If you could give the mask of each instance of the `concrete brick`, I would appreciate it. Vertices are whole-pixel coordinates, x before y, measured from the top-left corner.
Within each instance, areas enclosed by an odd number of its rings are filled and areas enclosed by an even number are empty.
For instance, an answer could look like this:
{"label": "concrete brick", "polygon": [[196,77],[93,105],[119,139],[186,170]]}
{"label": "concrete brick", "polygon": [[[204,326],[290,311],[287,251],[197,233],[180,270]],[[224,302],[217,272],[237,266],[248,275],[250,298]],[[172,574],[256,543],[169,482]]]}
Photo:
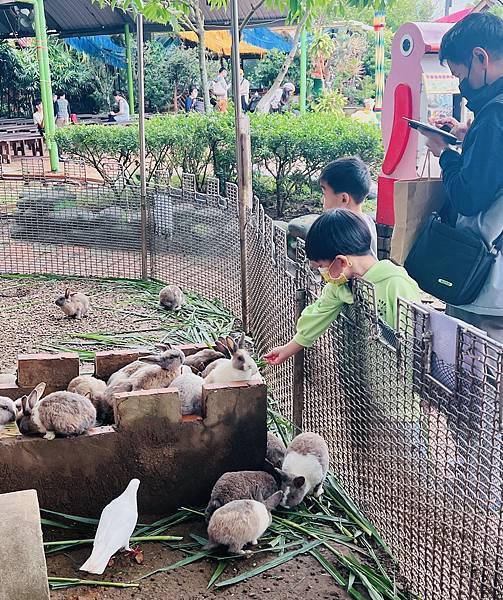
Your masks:
{"label": "concrete brick", "polygon": [[59,389],[65,389],[70,381],[79,375],[80,360],[77,353],[68,352],[56,354],[45,353],[37,354],[26,354],[18,356],[18,373],[17,382],[19,387],[26,388],[32,388],[44,381],[49,387],[59,387]]}
{"label": "concrete brick", "polygon": [[182,419],[181,410],[181,402],[177,390],[172,390],[162,389],[160,390],[146,390],[123,393],[115,395],[115,407],[114,405],[115,418],[118,428],[126,428],[135,426],[137,423],[147,419],[154,419],[158,421],[162,419],[166,419],[173,423],[180,423]]}
{"label": "concrete brick", "polygon": [[264,383],[240,382],[224,384],[213,384],[205,385],[203,389],[203,403],[205,407],[205,417],[204,422],[207,427],[216,426],[230,414],[239,422],[246,423],[247,420],[260,422],[262,418],[266,419],[267,411],[267,387]]}
{"label": "concrete brick", "polygon": [[0,495],[0,537],[2,541],[0,545],[0,557],[1,571],[0,600],[49,600],[49,592],[38,501],[36,490],[25,490]]}
{"label": "concrete brick", "polygon": [[[5,396],[15,400],[23,396],[28,394],[32,391],[33,387],[21,387],[17,385],[16,379],[16,375],[10,374],[0,375],[0,396]],[[46,386],[45,395],[57,391],[62,388],[56,386]]]}
{"label": "concrete brick", "polygon": [[112,351],[96,352],[95,359],[95,368],[94,373],[97,378],[105,380],[106,381],[114,373],[125,366],[137,360],[140,356],[144,356],[150,354],[147,352],[142,352],[127,350],[116,350]]}

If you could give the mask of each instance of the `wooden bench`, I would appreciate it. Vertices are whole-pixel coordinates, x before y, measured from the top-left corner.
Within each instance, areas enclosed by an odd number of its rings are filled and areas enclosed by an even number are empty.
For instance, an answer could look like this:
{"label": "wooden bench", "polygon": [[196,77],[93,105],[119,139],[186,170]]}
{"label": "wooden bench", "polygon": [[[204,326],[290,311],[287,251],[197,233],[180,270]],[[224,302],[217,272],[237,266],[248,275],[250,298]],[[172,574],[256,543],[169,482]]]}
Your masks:
{"label": "wooden bench", "polygon": [[27,155],[27,151],[31,151],[33,156],[44,156],[44,150],[43,137],[38,132],[32,132],[18,133],[12,132],[4,133],[0,132],[0,152],[2,162],[10,163],[12,156],[21,156],[23,157]]}

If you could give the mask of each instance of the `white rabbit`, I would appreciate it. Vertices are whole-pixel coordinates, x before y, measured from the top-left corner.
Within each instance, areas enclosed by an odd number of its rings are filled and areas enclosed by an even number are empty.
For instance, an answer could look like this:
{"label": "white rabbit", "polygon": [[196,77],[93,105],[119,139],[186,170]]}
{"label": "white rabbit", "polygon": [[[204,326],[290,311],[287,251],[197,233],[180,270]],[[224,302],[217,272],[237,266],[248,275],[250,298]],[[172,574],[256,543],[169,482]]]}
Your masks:
{"label": "white rabbit", "polygon": [[243,348],[245,336],[243,332],[237,343],[231,338],[227,336],[226,343],[231,355],[231,359],[219,359],[211,363],[206,369],[203,374],[206,384],[222,384],[239,381],[248,381],[258,373],[258,368],[255,362],[247,351]]}
{"label": "white rabbit", "polygon": [[89,399],[81,395],[65,391],[55,392],[41,399],[45,388],[45,383],[40,383],[28,396],[21,399],[23,412],[17,418],[18,427],[22,435],[43,434],[45,439],[52,440],[58,434],[65,436],[70,436],[83,434],[96,424],[96,410]]}
{"label": "white rabbit", "polygon": [[17,412],[16,403],[8,397],[0,396],[0,431],[2,431],[6,425],[16,420]]}
{"label": "white rabbit", "polygon": [[175,378],[168,388],[176,388],[178,391],[182,407],[182,415],[186,415],[193,414],[202,415],[202,405],[203,387],[204,381],[201,377],[191,372],[189,373],[185,373]]}
{"label": "white rabbit", "polygon": [[207,550],[215,548],[221,545],[226,546],[231,554],[247,554],[242,547],[248,543],[257,544],[259,539],[271,524],[272,520],[271,511],[280,503],[283,493],[278,491],[263,502],[249,499],[234,500],[217,509],[212,515],[208,527],[208,543],[202,548]]}

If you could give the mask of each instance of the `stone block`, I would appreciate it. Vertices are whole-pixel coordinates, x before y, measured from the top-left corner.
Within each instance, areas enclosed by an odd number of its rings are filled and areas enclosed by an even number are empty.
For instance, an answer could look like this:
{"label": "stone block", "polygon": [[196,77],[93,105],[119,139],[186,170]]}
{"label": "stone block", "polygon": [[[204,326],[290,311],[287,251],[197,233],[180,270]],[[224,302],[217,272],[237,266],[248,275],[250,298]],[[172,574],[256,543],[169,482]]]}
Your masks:
{"label": "stone block", "polygon": [[203,404],[205,408],[205,426],[211,427],[226,419],[228,415],[232,414],[238,425],[245,425],[247,420],[260,422],[267,417],[267,388],[265,384],[258,382],[238,382],[223,384],[208,384],[203,387]]}
{"label": "stone block", "polygon": [[[33,387],[19,387],[16,381],[16,375],[12,374],[0,374],[0,396],[5,396],[15,400],[20,399],[23,395],[27,395],[32,391]],[[47,395],[53,392],[58,391],[62,388],[52,385],[46,385],[44,395]]]}
{"label": "stone block", "polygon": [[119,428],[125,428],[132,427],[146,419],[153,419],[157,421],[162,419],[166,419],[173,423],[180,423],[182,419],[180,398],[177,390],[159,389],[161,390],[143,390],[116,394],[114,407],[115,421]]}
{"label": "stone block", "polygon": [[49,592],[38,499],[36,490],[25,490],[0,495],[0,538],[2,542],[0,546],[1,581],[0,590],[0,600],[49,600]]}
{"label": "stone block", "polygon": [[70,381],[79,375],[80,361],[77,353],[68,352],[56,354],[45,353],[37,354],[26,354],[18,356],[18,375],[17,382],[19,387],[26,388],[32,388],[44,381],[50,387],[57,387],[60,389],[65,389]]}
{"label": "stone block", "polygon": [[144,356],[150,354],[147,352],[142,352],[127,350],[116,350],[112,351],[95,352],[95,377],[106,381],[114,373],[125,366],[137,360],[140,356]]}

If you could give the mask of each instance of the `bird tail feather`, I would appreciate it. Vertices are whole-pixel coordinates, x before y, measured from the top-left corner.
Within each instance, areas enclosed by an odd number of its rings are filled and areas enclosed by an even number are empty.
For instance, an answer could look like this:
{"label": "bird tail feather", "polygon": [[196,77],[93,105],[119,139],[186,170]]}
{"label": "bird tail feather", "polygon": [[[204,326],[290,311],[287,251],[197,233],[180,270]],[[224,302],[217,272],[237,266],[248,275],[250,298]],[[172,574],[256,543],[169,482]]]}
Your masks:
{"label": "bird tail feather", "polygon": [[79,570],[88,572],[89,573],[101,575],[105,570],[108,564],[110,558],[105,555],[99,555],[93,551],[91,555],[85,563],[81,566]]}

